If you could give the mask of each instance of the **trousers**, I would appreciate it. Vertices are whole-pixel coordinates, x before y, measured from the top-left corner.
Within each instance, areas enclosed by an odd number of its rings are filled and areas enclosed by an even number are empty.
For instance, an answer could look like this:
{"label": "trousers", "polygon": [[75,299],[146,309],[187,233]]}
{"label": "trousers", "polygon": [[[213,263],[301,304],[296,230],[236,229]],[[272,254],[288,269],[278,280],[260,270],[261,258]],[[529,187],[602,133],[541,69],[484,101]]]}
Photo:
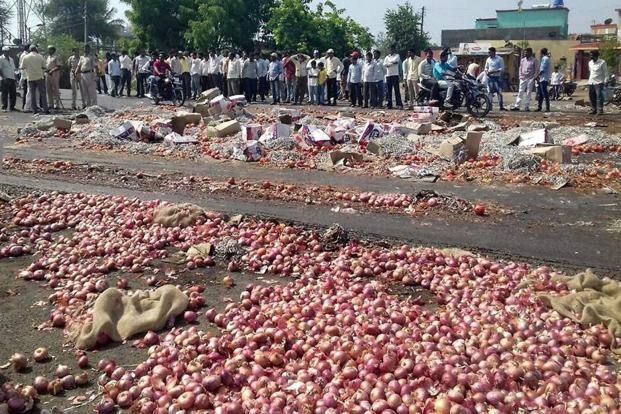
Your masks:
{"label": "trousers", "polygon": [[2,109],[7,109],[14,110],[16,103],[16,84],[15,79],[2,79],[0,86],[2,106]]}
{"label": "trousers", "polygon": [[60,70],[55,71],[46,75],[45,81],[46,83],[46,90],[48,102],[48,107],[52,107],[61,108],[62,106],[60,95],[59,83],[60,79]]}
{"label": "trousers", "polygon": [[527,111],[529,109],[531,100],[531,95],[534,89],[535,79],[520,79],[519,86],[519,90],[515,105],[516,108],[520,109],[523,102],[524,103],[524,107]]}
{"label": "trousers", "polygon": [[81,74],[81,83],[80,83],[82,95],[82,100],[84,101],[86,108],[97,104],[97,76],[92,72]]}
{"label": "trousers", "polygon": [[[45,80],[43,79],[32,81],[28,81],[28,86],[30,93],[30,104],[31,110],[35,113],[41,110],[45,112],[49,110],[47,97]],[[40,101],[41,105],[40,109],[37,101],[39,96],[41,97]]]}

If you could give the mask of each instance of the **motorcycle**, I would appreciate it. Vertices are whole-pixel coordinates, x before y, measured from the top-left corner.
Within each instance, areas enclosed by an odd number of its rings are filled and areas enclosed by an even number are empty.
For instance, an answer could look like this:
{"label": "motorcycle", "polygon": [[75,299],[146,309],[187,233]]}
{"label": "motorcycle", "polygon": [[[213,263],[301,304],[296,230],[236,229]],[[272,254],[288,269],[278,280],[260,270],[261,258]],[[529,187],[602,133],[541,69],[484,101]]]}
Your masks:
{"label": "motorcycle", "polygon": [[162,101],[171,101],[175,106],[180,107],[184,105],[186,97],[185,96],[182,82],[179,76],[170,74],[165,77],[166,78],[160,80],[157,84],[151,86],[150,98],[156,106]]}
{"label": "motorcycle", "polygon": [[[454,82],[455,87],[451,98],[452,110],[456,110],[462,107],[466,107],[468,113],[477,118],[481,118],[487,116],[491,110],[492,104],[486,90],[485,86],[459,71],[457,71],[453,79],[448,79]],[[432,100],[431,93],[431,89],[427,87],[421,82],[418,85],[420,90],[418,103],[423,106]],[[439,107],[443,110],[445,109],[444,105],[447,93],[447,89],[439,89]]]}

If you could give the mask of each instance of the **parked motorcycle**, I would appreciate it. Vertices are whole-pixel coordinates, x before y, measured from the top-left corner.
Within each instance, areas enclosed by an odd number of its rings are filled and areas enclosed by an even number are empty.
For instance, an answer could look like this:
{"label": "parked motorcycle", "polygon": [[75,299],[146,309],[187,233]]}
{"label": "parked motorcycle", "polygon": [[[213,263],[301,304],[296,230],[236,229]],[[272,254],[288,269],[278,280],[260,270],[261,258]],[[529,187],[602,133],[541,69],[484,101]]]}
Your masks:
{"label": "parked motorcycle", "polygon": [[[491,110],[492,104],[486,90],[485,86],[481,84],[459,71],[457,71],[455,75],[454,79],[449,79],[454,82],[455,86],[451,100],[452,110],[457,110],[462,107],[466,107],[467,111],[473,116],[479,118],[487,116]],[[424,105],[432,100],[431,93],[431,89],[419,82],[419,104]],[[439,106],[442,110],[446,109],[444,105],[447,93],[447,89],[439,89]]]}
{"label": "parked motorcycle", "polygon": [[150,98],[156,106],[162,101],[171,101],[175,106],[180,107],[184,105],[186,98],[183,89],[183,85],[179,76],[170,74],[163,79],[162,79],[155,85],[151,85]]}

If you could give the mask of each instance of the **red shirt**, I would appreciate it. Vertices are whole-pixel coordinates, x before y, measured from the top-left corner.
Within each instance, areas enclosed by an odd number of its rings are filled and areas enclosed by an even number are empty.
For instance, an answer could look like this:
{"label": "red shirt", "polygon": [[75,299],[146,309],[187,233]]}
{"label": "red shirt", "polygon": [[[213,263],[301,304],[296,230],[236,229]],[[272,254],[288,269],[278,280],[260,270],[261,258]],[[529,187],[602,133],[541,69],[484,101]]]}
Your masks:
{"label": "red shirt", "polygon": [[154,66],[154,75],[158,76],[160,75],[164,75],[167,71],[171,71],[171,69],[170,65],[166,62],[159,59],[157,59],[154,63],[153,68]]}
{"label": "red shirt", "polygon": [[295,76],[295,70],[296,72],[295,64],[289,59],[291,58],[285,58],[284,60],[283,58],[283,63],[285,78],[289,80],[293,79]]}

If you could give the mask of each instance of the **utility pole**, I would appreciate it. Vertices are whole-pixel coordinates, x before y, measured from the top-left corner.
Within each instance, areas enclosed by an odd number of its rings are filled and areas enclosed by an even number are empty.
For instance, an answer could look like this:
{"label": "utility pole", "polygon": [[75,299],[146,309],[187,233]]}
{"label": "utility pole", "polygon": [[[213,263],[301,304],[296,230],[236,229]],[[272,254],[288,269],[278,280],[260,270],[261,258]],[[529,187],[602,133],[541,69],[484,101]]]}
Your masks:
{"label": "utility pole", "polygon": [[83,12],[84,12],[83,16],[84,26],[84,43],[85,45],[88,41],[87,26],[87,0],[84,0],[84,8]]}
{"label": "utility pole", "polygon": [[421,38],[423,37],[424,31],[424,24],[425,10],[425,6],[423,6],[421,10],[421,17],[420,30]]}

